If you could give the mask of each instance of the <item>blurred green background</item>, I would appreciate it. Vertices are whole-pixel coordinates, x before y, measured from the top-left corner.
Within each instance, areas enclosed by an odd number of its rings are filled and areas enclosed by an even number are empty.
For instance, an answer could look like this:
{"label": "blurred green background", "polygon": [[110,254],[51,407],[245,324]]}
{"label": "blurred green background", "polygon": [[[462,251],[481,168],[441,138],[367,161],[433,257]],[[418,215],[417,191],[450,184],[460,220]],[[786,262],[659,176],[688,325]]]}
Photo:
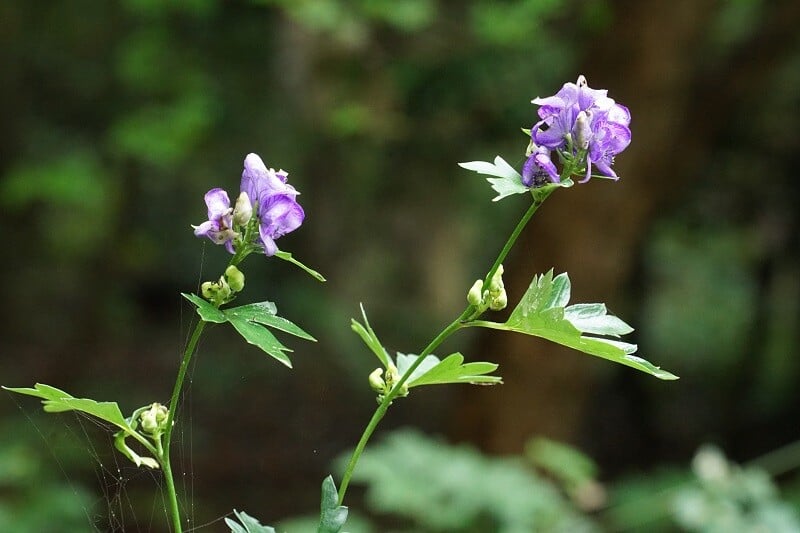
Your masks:
{"label": "blurred green background", "polygon": [[[531,436],[568,442],[597,462],[592,478],[612,495],[580,510],[603,529],[636,529],[638,521],[610,513],[618,486],[646,500],[670,477],[658,473],[671,464],[686,470],[699,445],[713,441],[733,461],[746,462],[798,440],[800,277],[797,169],[800,165],[800,3],[793,0],[492,1],[398,0],[120,0],[6,0],[0,4],[0,215],[7,239],[1,264],[4,302],[0,324],[0,385],[29,386],[38,380],[98,400],[119,400],[125,413],[153,400],[166,403],[193,312],[179,295],[218,275],[228,258],[222,249],[192,236],[190,226],[206,219],[202,196],[211,186],[235,190],[248,151],[289,172],[307,214],[305,225],[279,244],[327,275],[323,286],[282,261],[247,260],[245,302],[266,298],[319,339],[317,344],[293,343],[295,370],[288,371],[222,328],[211,328],[193,367],[182,420],[180,468],[192,525],[221,531],[220,517],[237,507],[268,521],[317,509],[319,484],[337,457],[354,445],[375,404],[365,379],[376,363],[348,327],[363,301],[374,328],[391,349],[415,352],[462,309],[467,287],[484,273],[526,205],[521,198],[491,204],[488,184],[455,163],[500,155],[521,166],[527,141],[518,130],[535,122],[531,98],[552,94],[580,73],[632,110],[633,144],[617,161],[620,182],[595,181],[556,194],[539,213],[506,265],[506,285],[514,302],[537,271],[570,271],[575,301],[603,301],[635,327],[642,356],[683,377],[668,383],[521,336],[497,334],[461,335],[448,343],[471,359],[500,361],[505,386],[425,390],[395,404],[377,437],[405,424],[490,454],[522,455]],[[63,531],[157,531],[164,527],[161,497],[150,494],[156,477],[122,464],[104,430],[75,415],[43,416],[36,401],[4,395],[0,408],[0,525],[15,531],[58,531],[36,520],[63,515]],[[766,466],[789,502],[800,501],[796,472],[800,455],[791,448]],[[405,517],[421,531],[506,531],[495,521],[456,525]],[[391,512],[355,489],[350,504],[363,512],[372,506],[384,528],[395,527]],[[664,528],[697,525],[676,518]],[[559,493],[581,509],[568,487]],[[419,457],[437,453],[417,443]]]}

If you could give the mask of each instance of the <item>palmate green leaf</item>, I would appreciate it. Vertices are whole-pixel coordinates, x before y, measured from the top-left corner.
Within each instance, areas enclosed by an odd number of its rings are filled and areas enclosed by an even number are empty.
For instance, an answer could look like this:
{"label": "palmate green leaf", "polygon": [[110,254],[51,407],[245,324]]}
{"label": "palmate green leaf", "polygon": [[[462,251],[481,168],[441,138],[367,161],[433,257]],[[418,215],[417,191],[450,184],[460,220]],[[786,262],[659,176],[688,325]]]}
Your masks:
{"label": "palmate green leaf", "polygon": [[359,336],[363,341],[378,358],[384,367],[388,368],[391,361],[390,357],[375,334],[368,321],[363,305],[360,306],[364,323],[363,325],[355,319],[351,319],[351,327]]}
{"label": "palmate green leaf", "polygon": [[123,416],[117,402],[98,402],[94,400],[83,398],[76,398],[64,391],[48,385],[38,383],[32,388],[14,388],[2,386],[3,389],[22,394],[36,397],[42,399],[44,411],[51,413],[71,411],[78,411],[83,412],[110,423],[127,433],[133,434],[134,430]]}
{"label": "palmate green leaf", "polygon": [[256,346],[269,355],[288,367],[292,366],[287,353],[293,351],[281,343],[265,326],[308,340],[316,342],[316,339],[292,322],[282,317],[277,316],[277,309],[274,303],[267,301],[249,304],[233,308],[220,310],[205,300],[196,295],[189,294],[182,295],[195,305],[198,313],[204,321],[218,323],[230,322],[236,330],[247,342]]}
{"label": "palmate green leaf", "polygon": [[266,327],[235,315],[236,314],[226,314],[227,319],[249,344],[253,344],[278,361],[290,368],[292,367],[291,361],[285,353],[292,351],[277,340],[277,339]]}
{"label": "palmate green leaf", "polygon": [[275,304],[271,302],[260,302],[224,310],[225,317],[235,316],[243,319],[270,327],[316,343],[316,339],[292,322],[282,317],[277,316],[277,310]]}
{"label": "palmate green leaf", "polygon": [[339,505],[338,500],[338,493],[333,479],[330,475],[324,479],[322,485],[320,522],[316,533],[339,533],[346,522],[348,511],[348,507]]}
{"label": "palmate green leaf", "polygon": [[[456,383],[481,384],[490,385],[502,383],[502,379],[498,376],[485,375],[494,371],[498,368],[497,364],[486,362],[472,362],[464,364],[464,356],[459,353],[454,353],[441,360],[433,355],[428,355],[413,372],[406,383],[409,388],[425,385]],[[397,368],[400,375],[404,375],[407,370],[419,357],[418,355],[397,353]]]}
{"label": "palmate green leaf", "polygon": [[495,178],[487,178],[487,180],[498,194],[492,201],[498,201],[506,197],[511,195],[528,193],[530,189],[523,184],[521,175],[503,159],[497,155],[493,163],[482,161],[476,161],[460,163],[458,165],[464,169],[471,170],[483,175],[495,176]]}
{"label": "palmate green leaf", "polygon": [[637,349],[636,345],[593,335],[603,335],[615,337],[629,333],[634,329],[620,319],[608,314],[604,304],[578,304],[566,307],[570,296],[570,282],[566,272],[554,277],[552,270],[543,275],[535,276],[524,296],[505,323],[474,321],[467,325],[517,332],[537,336],[583,352],[634,368],[664,380],[674,380],[678,377],[634,355]]}
{"label": "palmate green leaf", "polygon": [[229,518],[225,518],[225,522],[232,533],[276,533],[275,529],[271,527],[262,525],[258,520],[244,512],[239,512],[235,510],[233,512],[239,523]]}

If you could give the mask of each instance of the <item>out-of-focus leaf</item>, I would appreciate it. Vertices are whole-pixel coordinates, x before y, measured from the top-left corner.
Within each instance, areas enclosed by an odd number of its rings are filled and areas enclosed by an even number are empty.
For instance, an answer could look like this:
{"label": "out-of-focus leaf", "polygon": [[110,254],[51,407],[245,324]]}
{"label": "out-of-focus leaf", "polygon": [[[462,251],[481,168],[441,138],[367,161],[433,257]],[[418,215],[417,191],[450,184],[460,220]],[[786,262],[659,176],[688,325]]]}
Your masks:
{"label": "out-of-focus leaf", "polygon": [[258,520],[243,511],[241,512],[234,510],[233,513],[240,523],[238,523],[229,518],[225,518],[225,522],[232,533],[276,533],[274,528],[262,525]]}
{"label": "out-of-focus leaf", "polygon": [[348,507],[339,505],[338,500],[338,492],[334,482],[332,476],[327,476],[322,483],[320,523],[316,533],[339,533],[346,522],[348,511]]}

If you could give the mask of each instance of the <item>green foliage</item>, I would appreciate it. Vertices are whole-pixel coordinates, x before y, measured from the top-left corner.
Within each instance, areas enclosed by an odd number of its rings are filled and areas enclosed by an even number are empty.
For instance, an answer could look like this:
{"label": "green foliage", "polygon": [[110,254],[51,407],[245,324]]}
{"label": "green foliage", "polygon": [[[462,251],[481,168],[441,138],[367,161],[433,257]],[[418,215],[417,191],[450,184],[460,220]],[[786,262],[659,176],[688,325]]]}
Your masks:
{"label": "green foliage", "polygon": [[676,522],[686,531],[711,532],[729,532],[768,531],[772,533],[792,533],[800,531],[800,518],[796,509],[779,499],[778,493],[768,474],[758,468],[742,468],[727,461],[721,451],[711,446],[703,446],[692,461],[692,468],[698,483],[681,489],[673,500],[673,511]]}
{"label": "green foliage", "polygon": [[316,533],[339,533],[347,520],[348,510],[346,506],[339,505],[338,500],[338,493],[334,482],[332,476],[328,476],[323,481],[321,495],[321,506],[319,526]]}
{"label": "green foliage", "polygon": [[235,516],[239,521],[238,523],[231,519],[226,517],[225,522],[232,533],[275,533],[275,529],[268,526],[264,526],[256,519],[244,512],[240,512],[235,510],[233,512]]}
{"label": "green foliage", "polygon": [[365,450],[353,480],[367,484],[366,499],[372,510],[407,518],[419,529],[426,531],[519,533],[535,531],[568,532],[594,531],[591,522],[574,509],[561,495],[557,487],[528,468],[519,459],[486,457],[468,446],[450,446],[427,437],[413,430],[394,431],[381,442]]}
{"label": "green foliage", "polygon": [[281,331],[306,340],[316,342],[315,338],[287,319],[277,316],[277,309],[274,303],[265,301],[221,310],[197,295],[182,293],[184,297],[196,306],[198,315],[206,322],[221,323],[229,322],[247,342],[257,347],[281,363],[291,368],[291,362],[286,353],[293,351],[280,342],[267,328],[268,327]]}
{"label": "green foliage", "polygon": [[[60,469],[53,468],[36,453],[36,447],[33,442],[26,442],[17,430],[5,424],[1,431],[4,436],[0,441],[0,531],[19,533],[39,533],[45,531],[55,533],[83,533],[87,531],[93,503],[97,498],[75,480],[69,482],[59,481],[55,476],[64,471],[66,454],[60,453]],[[59,435],[54,431],[40,427],[45,433]],[[64,451],[65,443],[59,442],[59,452]]]}
{"label": "green foliage", "polygon": [[[441,360],[435,355],[427,355],[411,374],[403,386],[405,390],[416,386],[455,383],[484,384],[497,384],[502,382],[501,377],[485,375],[497,370],[498,365],[490,362],[473,362],[465,364],[463,355],[459,353],[453,353]],[[362,304],[361,308],[364,324],[359,323],[356,319],[351,319],[351,327],[376,356],[386,370],[386,383],[388,391],[415,363],[420,356],[413,354],[403,354],[398,352],[394,361],[385,349],[370,325]]]}
{"label": "green foliage", "polygon": [[[421,364],[414,370],[406,383],[408,388],[425,385],[464,383],[489,385],[502,383],[502,379],[498,376],[486,376],[498,368],[497,364],[486,362],[473,362],[465,364],[463,355],[459,353],[454,353],[441,360],[433,355],[427,355]],[[419,357],[418,355],[397,353],[397,371],[402,376]]]}
{"label": "green foliage", "polygon": [[637,349],[636,345],[596,336],[603,335],[617,338],[632,331],[631,327],[619,318],[608,315],[604,304],[579,304],[568,306],[571,286],[567,273],[562,273],[554,278],[552,269],[544,275],[536,276],[505,324],[478,320],[467,323],[468,326],[477,326],[522,333],[543,338],[586,353],[628,366],[665,380],[678,379],[676,376],[653,365],[647,361],[633,355]]}
{"label": "green foliage", "polygon": [[596,464],[589,458],[578,450],[565,444],[542,437],[536,437],[527,443],[525,449],[525,456],[535,466],[557,479],[563,487],[572,493],[596,479],[598,471]]}

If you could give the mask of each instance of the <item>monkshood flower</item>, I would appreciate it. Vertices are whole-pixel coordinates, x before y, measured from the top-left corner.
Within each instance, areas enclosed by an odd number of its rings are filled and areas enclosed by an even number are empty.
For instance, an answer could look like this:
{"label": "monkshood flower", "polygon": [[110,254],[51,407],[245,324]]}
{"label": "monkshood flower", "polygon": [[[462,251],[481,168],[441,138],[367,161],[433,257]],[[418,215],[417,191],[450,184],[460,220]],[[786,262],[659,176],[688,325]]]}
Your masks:
{"label": "monkshood flower", "polygon": [[193,226],[195,236],[206,236],[216,244],[224,244],[226,248],[230,253],[234,253],[233,240],[238,235],[233,229],[233,223],[232,216],[233,210],[230,206],[230,201],[227,192],[220,188],[215,188],[208,191],[205,195],[205,201],[208,211],[208,220],[197,226]]}
{"label": "monkshood flower", "polygon": [[299,193],[293,187],[287,183],[288,175],[284,170],[275,171],[271,168],[267,168],[259,156],[251,153],[245,159],[241,183],[241,191],[247,194],[253,203],[259,226],[259,242],[267,256],[273,255],[277,252],[276,239],[296,229],[302,224],[305,215],[303,209],[296,201],[296,197]]}
{"label": "monkshood flower", "polygon": [[207,237],[217,244],[224,244],[229,253],[233,254],[242,246],[249,247],[244,250],[245,255],[254,249],[262,249],[267,256],[273,256],[278,250],[275,240],[299,227],[304,219],[304,211],[295,199],[299,193],[287,182],[289,174],[282,170],[277,171],[266,167],[259,156],[251,153],[245,158],[239,195],[233,208],[227,192],[219,188],[212,189],[204,196],[208,209],[208,220],[197,226],[193,226],[195,235]]}
{"label": "monkshood flower", "polygon": [[532,146],[527,159],[523,166],[522,173],[522,183],[527,187],[540,187],[549,181],[555,183],[560,183],[560,178],[557,169],[551,158],[551,151],[543,146]]}
{"label": "monkshood flower", "polygon": [[[602,174],[610,178],[619,179],[612,167],[616,155],[620,153],[631,143],[631,133],[629,126],[631,117],[628,109],[607,96],[607,91],[591,89],[583,76],[579,76],[577,83],[566,83],[556,95],[544,98],[536,98],[531,102],[540,106],[538,113],[540,119],[531,129],[531,139],[534,146],[558,151],[567,161],[574,161],[575,169],[585,170],[585,177],[581,182],[588,181],[591,176],[593,165]],[[526,166],[535,164],[526,162]]]}

